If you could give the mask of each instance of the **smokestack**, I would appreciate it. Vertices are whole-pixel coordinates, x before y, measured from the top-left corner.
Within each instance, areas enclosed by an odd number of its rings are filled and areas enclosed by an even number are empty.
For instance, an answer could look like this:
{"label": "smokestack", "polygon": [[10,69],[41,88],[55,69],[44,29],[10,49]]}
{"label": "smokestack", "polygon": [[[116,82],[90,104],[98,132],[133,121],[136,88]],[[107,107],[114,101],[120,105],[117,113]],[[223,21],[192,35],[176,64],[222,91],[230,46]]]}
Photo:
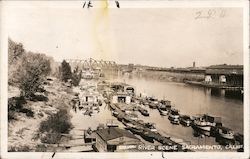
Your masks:
{"label": "smokestack", "polygon": [[197,67],[195,65],[195,60],[193,63],[193,67]]}

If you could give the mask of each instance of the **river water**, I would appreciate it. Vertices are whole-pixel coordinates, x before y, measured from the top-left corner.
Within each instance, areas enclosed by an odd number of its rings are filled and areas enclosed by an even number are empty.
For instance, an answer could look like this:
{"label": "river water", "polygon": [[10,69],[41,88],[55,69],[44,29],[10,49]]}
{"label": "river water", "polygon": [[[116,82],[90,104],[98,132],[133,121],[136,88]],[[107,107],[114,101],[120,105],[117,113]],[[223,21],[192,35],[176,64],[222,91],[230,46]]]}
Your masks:
{"label": "river water", "polygon": [[[232,93],[228,93],[224,91],[218,90],[213,90],[206,88],[189,85],[188,84],[150,79],[141,78],[134,76],[119,76],[113,80],[127,83],[134,86],[137,94],[141,93],[145,93],[149,96],[153,96],[159,99],[166,99],[171,101],[172,105],[176,108],[180,110],[180,114],[194,115],[207,113],[208,114],[217,117],[221,117],[223,126],[230,128],[236,132],[243,134],[243,100],[232,95]],[[148,109],[150,113],[150,117],[140,116],[141,119],[150,122],[156,123],[156,127],[161,130],[169,134],[182,139],[191,144],[206,145],[213,145],[217,144],[214,137],[204,137],[202,138],[194,136],[194,130],[190,127],[184,127],[181,125],[172,125],[167,118],[167,116],[161,117],[157,109],[156,110]]]}

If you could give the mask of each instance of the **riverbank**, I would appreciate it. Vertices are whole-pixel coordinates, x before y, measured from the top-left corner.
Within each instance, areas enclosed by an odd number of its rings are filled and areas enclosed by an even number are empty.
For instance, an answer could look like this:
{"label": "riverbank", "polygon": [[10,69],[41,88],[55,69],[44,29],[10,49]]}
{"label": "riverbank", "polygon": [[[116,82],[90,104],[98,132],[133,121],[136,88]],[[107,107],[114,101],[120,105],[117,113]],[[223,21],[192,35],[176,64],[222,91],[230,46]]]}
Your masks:
{"label": "riverbank", "polygon": [[[41,136],[39,131],[40,123],[45,120],[50,116],[57,113],[60,109],[64,108],[70,110],[70,102],[73,96],[72,91],[60,81],[54,78],[54,81],[49,84],[44,85],[46,92],[43,96],[43,99],[40,101],[34,101],[26,100],[26,104],[23,104],[23,108],[31,111],[33,115],[28,117],[25,113],[21,112],[14,112],[14,119],[8,122],[8,151],[47,151],[47,145],[41,141]],[[9,87],[9,97],[19,97],[18,88],[14,87]]]}

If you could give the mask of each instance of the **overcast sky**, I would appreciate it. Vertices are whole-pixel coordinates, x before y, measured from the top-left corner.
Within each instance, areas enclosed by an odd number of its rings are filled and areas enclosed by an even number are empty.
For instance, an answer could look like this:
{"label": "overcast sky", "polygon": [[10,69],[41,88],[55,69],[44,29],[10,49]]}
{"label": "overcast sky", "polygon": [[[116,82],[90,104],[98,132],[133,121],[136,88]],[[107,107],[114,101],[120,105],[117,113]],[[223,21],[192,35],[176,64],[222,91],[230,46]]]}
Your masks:
{"label": "overcast sky", "polygon": [[6,8],[3,11],[5,17],[2,21],[4,25],[8,30],[9,37],[13,40],[24,44],[26,50],[44,53],[53,57],[57,61],[64,59],[85,59],[91,57],[97,59],[112,60],[118,63],[131,63],[155,66],[172,67],[183,67],[192,66],[192,62],[195,61],[197,66],[206,66],[216,64],[243,64],[243,37],[242,10],[237,8],[218,8],[209,12],[212,14],[211,18],[200,18],[196,19],[199,13],[196,12],[202,11],[201,16],[208,16],[208,7],[204,9],[180,8],[150,8],[138,9],[134,8],[106,9],[82,9],[81,6],[71,8],[70,6],[61,8],[52,6],[42,7],[38,5],[34,5],[27,7],[20,7],[18,6]]}

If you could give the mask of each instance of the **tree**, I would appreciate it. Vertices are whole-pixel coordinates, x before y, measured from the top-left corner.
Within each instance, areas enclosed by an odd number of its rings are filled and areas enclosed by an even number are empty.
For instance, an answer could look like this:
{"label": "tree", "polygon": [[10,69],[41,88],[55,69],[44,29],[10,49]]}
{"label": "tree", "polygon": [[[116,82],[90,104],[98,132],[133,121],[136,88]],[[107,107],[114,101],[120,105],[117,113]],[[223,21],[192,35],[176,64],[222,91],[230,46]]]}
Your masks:
{"label": "tree", "polygon": [[72,74],[72,83],[74,86],[78,86],[81,80],[82,76],[82,71],[78,69],[80,68],[77,66],[74,70]]}
{"label": "tree", "polygon": [[15,78],[15,75],[17,71],[18,67],[21,67],[21,61],[22,57],[25,53],[25,51],[22,44],[21,43],[17,43],[13,41],[10,39],[8,39],[8,84],[11,85],[16,85],[18,81],[19,80]]}
{"label": "tree", "polygon": [[33,53],[29,52],[24,55],[22,59],[21,65],[18,69],[16,73],[16,76],[19,82],[19,87],[21,91],[21,96],[23,96],[27,98],[31,98],[34,97],[35,93],[38,92],[42,92],[43,90],[42,83],[43,85],[44,78],[48,75],[51,70],[50,65],[50,60],[43,54]]}
{"label": "tree", "polygon": [[61,80],[65,82],[67,82],[70,78],[71,80],[72,75],[71,68],[69,64],[70,63],[67,63],[64,59],[63,62],[62,61],[60,69],[61,75]]}

